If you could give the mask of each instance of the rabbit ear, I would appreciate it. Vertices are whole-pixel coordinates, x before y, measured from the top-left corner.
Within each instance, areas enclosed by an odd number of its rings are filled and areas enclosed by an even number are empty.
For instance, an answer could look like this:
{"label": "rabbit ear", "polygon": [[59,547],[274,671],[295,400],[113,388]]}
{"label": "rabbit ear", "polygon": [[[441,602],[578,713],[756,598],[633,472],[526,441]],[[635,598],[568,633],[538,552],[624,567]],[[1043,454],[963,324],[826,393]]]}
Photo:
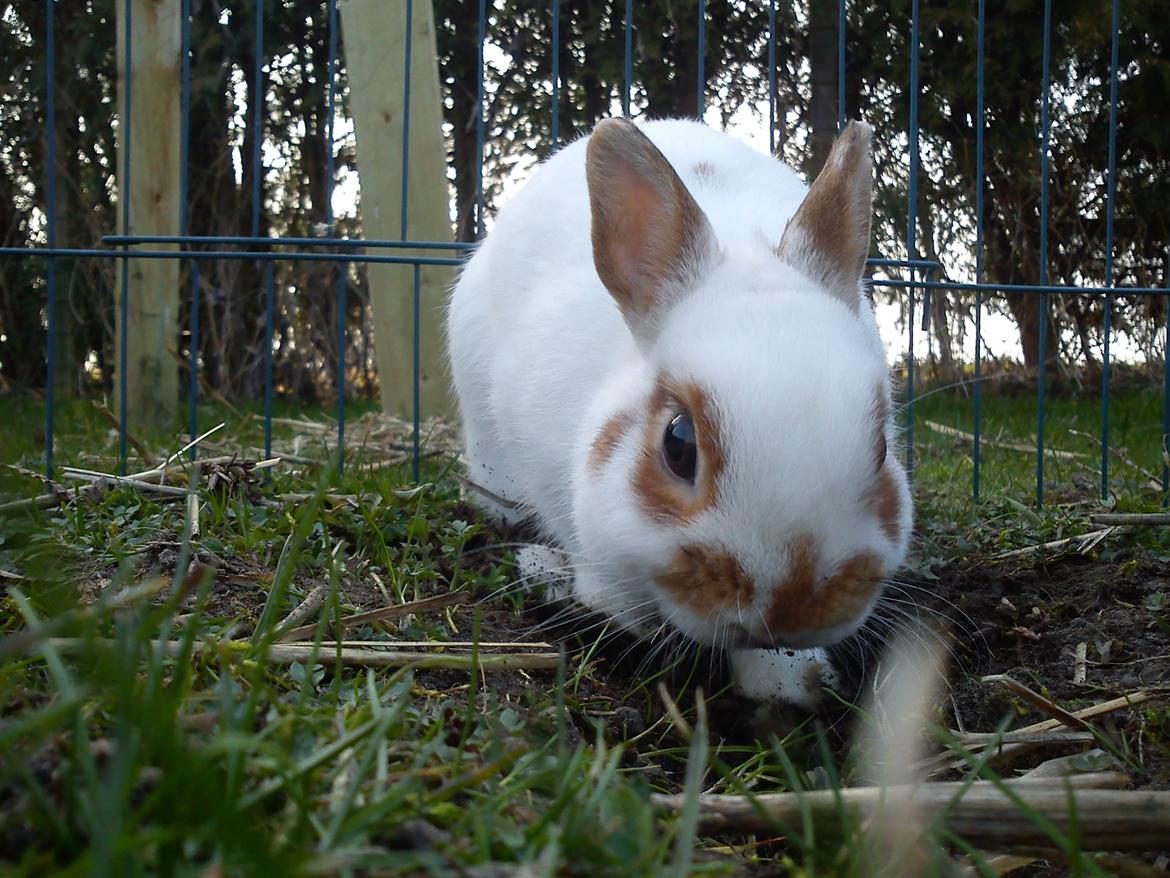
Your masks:
{"label": "rabbit ear", "polygon": [[641,342],[655,337],[660,319],[685,291],[686,284],[715,250],[715,239],[708,220],[664,155],[630,120],[606,119],[598,124],[588,142],[586,168],[591,207],[592,242],[594,261],[598,275],[618,305],[627,324]]}
{"label": "rabbit ear", "polygon": [[788,222],[776,251],[782,260],[800,271],[857,311],[861,297],[860,281],[868,253],[872,207],[872,161],[870,153],[871,128],[863,123],[851,122],[836,140],[823,168],[798,209]]}

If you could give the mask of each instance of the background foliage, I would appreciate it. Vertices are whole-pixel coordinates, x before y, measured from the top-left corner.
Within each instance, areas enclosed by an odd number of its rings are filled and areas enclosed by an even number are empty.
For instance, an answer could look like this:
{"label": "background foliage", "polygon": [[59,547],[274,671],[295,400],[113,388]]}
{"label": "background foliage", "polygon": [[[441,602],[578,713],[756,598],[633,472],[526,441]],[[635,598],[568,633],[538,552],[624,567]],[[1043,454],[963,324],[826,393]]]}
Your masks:
{"label": "background foliage", "polygon": [[[327,6],[318,0],[265,0],[264,64],[266,85],[262,132],[252,129],[255,4],[241,0],[193,0],[189,228],[194,235],[246,235],[252,231],[252,175],[263,173],[259,235],[312,235],[327,230],[327,153],[332,149],[340,197],[333,233],[361,235],[342,36],[334,143],[327,138]],[[1110,5],[1100,0],[1074,0],[1053,6],[1050,273],[1053,284],[1100,285],[1104,280],[1110,37]],[[1004,284],[1039,282],[1039,135],[1043,15],[1038,0],[989,0],[987,4],[986,279]],[[918,256],[939,259],[952,279],[973,280],[976,88],[976,2],[938,0],[921,11]],[[1120,285],[1157,286],[1169,283],[1170,133],[1157,112],[1170,92],[1170,25],[1154,0],[1122,3],[1114,281]],[[58,244],[91,248],[115,227],[116,106],[114,0],[57,3]],[[496,0],[490,8],[485,89],[484,193],[488,220],[510,182],[552,149],[551,10],[544,0]],[[849,115],[870,121],[877,131],[878,195],[874,256],[906,256],[910,26],[908,0],[848,3],[846,99]],[[45,243],[45,4],[39,0],[14,0],[0,10],[0,54],[11,73],[0,84],[0,239],[5,247]],[[805,174],[815,173],[837,127],[837,4],[776,2],[776,151]],[[564,0],[560,6],[559,141],[587,132],[598,118],[622,110],[625,3]],[[707,120],[757,128],[768,126],[768,3],[709,0],[702,70]],[[227,397],[255,397],[262,383],[262,267],[242,261],[202,262],[203,379]],[[276,379],[281,392],[311,400],[336,386],[336,270],[329,265],[277,264]],[[634,4],[632,111],[638,115],[693,115],[698,108],[698,0],[649,0]],[[462,241],[475,238],[478,11],[475,3],[437,0],[438,45],[455,227]],[[113,346],[114,265],[109,260],[77,259],[58,263],[62,301],[60,391],[94,390],[110,384]],[[36,387],[44,381],[44,264],[36,258],[0,258],[0,388]],[[1103,303],[1100,297],[1057,296],[1051,306],[1054,367],[1093,372],[1101,360]],[[950,294],[932,296],[930,362],[945,378],[957,374],[972,325],[972,298]],[[1161,297],[1118,297],[1114,325],[1146,362],[1162,359],[1166,302]],[[347,376],[360,393],[374,381],[363,271],[350,267]],[[1025,366],[1037,367],[1039,318],[1034,295],[993,299],[1017,326]],[[254,137],[262,137],[262,171],[253,166]],[[176,338],[176,354],[187,355],[186,336]]]}

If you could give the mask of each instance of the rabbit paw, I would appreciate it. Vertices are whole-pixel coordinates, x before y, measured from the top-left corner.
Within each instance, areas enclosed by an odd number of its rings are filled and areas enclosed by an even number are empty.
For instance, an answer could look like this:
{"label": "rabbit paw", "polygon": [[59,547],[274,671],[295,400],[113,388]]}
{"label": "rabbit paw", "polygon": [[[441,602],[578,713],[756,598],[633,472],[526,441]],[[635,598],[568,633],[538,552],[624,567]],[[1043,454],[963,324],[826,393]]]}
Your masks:
{"label": "rabbit paw", "polygon": [[807,650],[769,649],[754,649],[734,650],[730,655],[734,685],[740,694],[756,702],[792,705],[810,711],[815,710],[824,698],[824,688],[838,688],[841,679],[824,649],[816,648]]}

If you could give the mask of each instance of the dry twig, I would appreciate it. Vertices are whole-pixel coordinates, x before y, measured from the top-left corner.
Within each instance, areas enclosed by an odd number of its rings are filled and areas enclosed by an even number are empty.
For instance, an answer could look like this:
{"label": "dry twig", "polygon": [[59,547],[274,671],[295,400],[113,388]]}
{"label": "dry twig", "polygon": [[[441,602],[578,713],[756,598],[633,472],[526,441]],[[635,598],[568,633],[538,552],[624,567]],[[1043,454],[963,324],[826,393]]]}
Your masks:
{"label": "dry twig", "polygon": [[[876,787],[749,796],[709,795],[699,797],[699,831],[707,834],[771,832],[784,825],[799,825],[803,819],[811,820],[816,832],[830,835],[841,830],[841,812],[851,813],[857,822],[869,822],[889,797],[910,802],[924,813],[939,814],[947,829],[981,848],[1047,850],[1057,845],[1048,832],[1029,821],[1014,800],[993,782],[980,781],[964,789],[964,783],[933,783],[896,789]],[[1163,849],[1170,834],[1170,791],[1126,791],[1115,788],[1129,781],[1125,775],[1108,772],[1074,776],[1055,783],[1049,780],[1018,780],[1001,782],[1029,811],[1038,813],[1067,834],[1075,821],[1078,840],[1083,850],[1137,851]],[[654,795],[651,800],[660,808],[679,812],[685,806],[685,796]]]}
{"label": "dry twig", "polygon": [[[400,618],[411,614],[444,608],[459,602],[466,596],[464,591],[456,591],[402,604],[394,605],[371,611],[349,615],[336,620],[342,629],[360,625]],[[277,641],[285,643],[308,639],[313,636],[318,627],[315,623],[292,629],[278,636]]]}

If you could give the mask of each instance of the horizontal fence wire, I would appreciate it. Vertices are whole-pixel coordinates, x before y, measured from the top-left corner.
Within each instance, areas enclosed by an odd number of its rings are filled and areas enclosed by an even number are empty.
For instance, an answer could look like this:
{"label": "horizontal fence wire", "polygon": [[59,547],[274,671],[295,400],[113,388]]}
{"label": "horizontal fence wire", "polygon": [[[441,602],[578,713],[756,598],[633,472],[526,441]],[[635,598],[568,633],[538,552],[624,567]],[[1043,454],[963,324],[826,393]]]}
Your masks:
{"label": "horizontal fence wire", "polygon": [[[133,145],[134,42],[131,0],[122,0],[122,83],[118,135],[121,152],[117,232],[100,237],[101,247],[61,247],[58,228],[57,69],[56,3],[45,4],[45,225],[43,246],[0,246],[0,257],[44,260],[46,346],[45,473],[53,478],[60,337],[58,274],[61,260],[114,260],[118,263],[116,365],[119,471],[124,473],[128,457],[128,328],[132,302],[131,265],[136,260],[179,260],[189,277],[188,430],[193,440],[199,433],[198,417],[202,297],[201,283],[207,262],[252,261],[261,269],[264,306],[264,386],[265,454],[271,455],[276,264],[314,262],[336,264],[338,468],[345,465],[347,306],[350,267],[373,263],[411,266],[413,476],[420,477],[420,353],[423,268],[462,266],[488,230],[484,170],[496,128],[489,103],[488,71],[493,6],[478,0],[473,227],[475,242],[410,240],[410,222],[413,0],[405,0],[406,23],[401,80],[403,102],[400,225],[399,239],[370,239],[338,236],[332,206],[337,183],[335,126],[338,110],[340,64],[338,0],[326,0],[324,21],[328,50],[326,65],[325,234],[319,237],[274,236],[263,234],[267,74],[264,0],[255,0],[250,118],[251,162],[243,171],[251,190],[249,235],[193,235],[189,233],[193,4],[181,0],[179,212],[176,236],[135,232],[129,197],[138,152]],[[1111,0],[1108,93],[1108,155],[1104,217],[1104,285],[1050,283],[1049,245],[1052,123],[1053,2],[1045,0],[1039,105],[1039,213],[1038,283],[998,283],[988,278],[985,264],[987,204],[986,0],[978,0],[976,20],[976,72],[973,281],[950,280],[942,262],[919,257],[920,133],[923,18],[919,0],[912,0],[907,31],[908,76],[905,257],[868,259],[869,285],[901,292],[905,307],[904,420],[906,464],[913,471],[917,352],[916,329],[926,331],[934,293],[974,297],[974,343],[972,419],[972,496],[980,499],[984,476],[984,313],[989,297],[1020,294],[1036,297],[1039,367],[1036,377],[1035,501],[1044,503],[1048,397],[1047,370],[1052,295],[1098,296],[1103,304],[1099,487],[1103,499],[1110,494],[1110,417],[1115,299],[1130,296],[1170,297],[1170,287],[1115,285],[1114,234],[1118,178],[1118,104],[1121,21],[1120,0]],[[550,0],[550,25],[548,145],[552,152],[559,148],[567,83],[562,81],[562,16],[560,0]],[[621,78],[616,97],[625,115],[639,114],[637,21],[634,0],[626,0],[622,25]],[[774,152],[786,121],[778,93],[779,37],[778,2],[770,0],[767,7],[767,141]],[[836,5],[836,92],[838,129],[847,121],[849,25],[851,3],[839,0]],[[701,118],[708,103],[707,71],[718,67],[718,59],[708,59],[708,11],[704,0],[697,0],[695,108]],[[1170,357],[1163,357],[1162,451],[1170,428]],[[1163,496],[1170,482],[1170,468],[1163,453]],[[917,308],[923,308],[923,325],[916,318]],[[1165,330],[1170,340],[1170,305]]]}

